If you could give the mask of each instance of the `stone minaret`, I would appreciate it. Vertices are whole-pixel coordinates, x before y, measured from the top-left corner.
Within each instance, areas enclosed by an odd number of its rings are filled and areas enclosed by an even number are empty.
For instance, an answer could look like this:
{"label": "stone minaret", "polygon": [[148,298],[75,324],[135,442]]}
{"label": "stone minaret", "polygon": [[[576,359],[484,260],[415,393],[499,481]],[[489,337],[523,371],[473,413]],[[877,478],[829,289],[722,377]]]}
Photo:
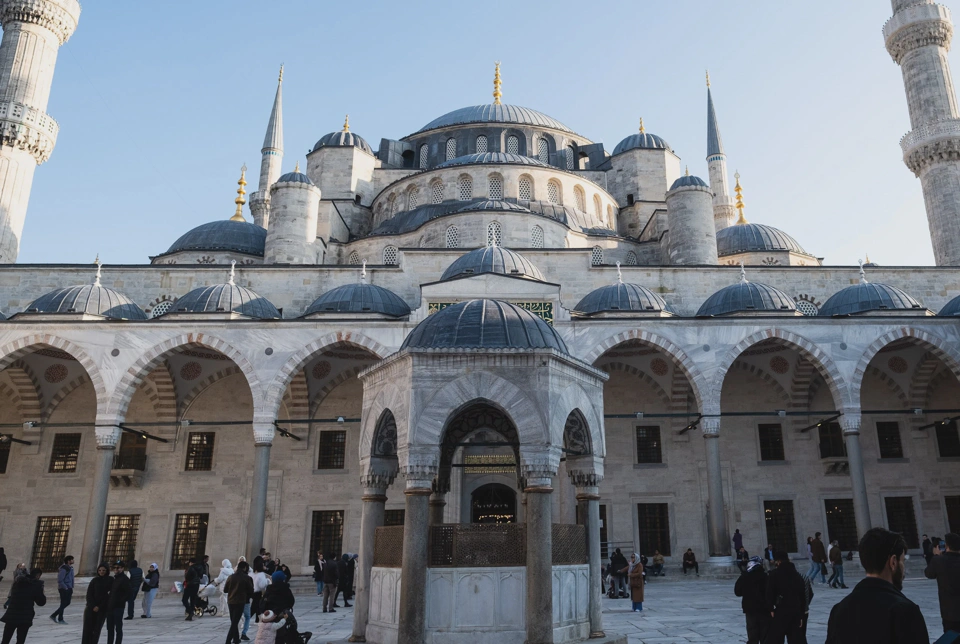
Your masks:
{"label": "stone minaret", "polygon": [[932,0],[892,0],[893,17],[883,26],[886,48],[896,63],[901,66],[912,129],[901,141],[905,164],[921,180],[936,265],[960,265],[960,122],[956,97],[947,55],[953,33],[950,11]]}
{"label": "stone minaret", "polygon": [[0,0],[0,23],[4,29],[0,47],[0,263],[12,263],[17,259],[35,168],[49,158],[56,142],[59,126],[46,112],[59,48],[67,41],[76,29],[81,9],[78,0]]}
{"label": "stone minaret", "polygon": [[270,188],[280,177],[283,152],[282,93],[283,66],[281,66],[276,94],[267,129],[262,150],[262,157],[258,190],[251,195],[250,202],[250,208],[255,224],[264,228],[268,228],[270,209]]}
{"label": "stone minaret", "polygon": [[729,193],[729,188],[727,166],[710,86],[709,73],[706,78],[708,92],[707,145],[707,158],[710,184],[710,188],[713,194],[713,207],[715,223],[715,228],[717,232],[734,224],[736,217],[734,202]]}

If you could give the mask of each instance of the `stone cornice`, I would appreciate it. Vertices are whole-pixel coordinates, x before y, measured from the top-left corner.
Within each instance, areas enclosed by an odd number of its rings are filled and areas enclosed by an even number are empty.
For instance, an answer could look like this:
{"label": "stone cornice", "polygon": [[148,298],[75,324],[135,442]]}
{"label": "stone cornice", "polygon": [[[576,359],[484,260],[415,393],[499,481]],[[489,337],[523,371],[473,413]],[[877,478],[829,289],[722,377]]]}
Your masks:
{"label": "stone cornice", "polygon": [[944,132],[925,140],[918,141],[914,138],[910,142],[910,147],[906,149],[903,158],[905,164],[918,178],[927,167],[944,162],[955,162],[960,161],[960,121],[956,121],[957,129],[955,133]]}
{"label": "stone cornice", "polygon": [[39,165],[49,159],[56,143],[59,127],[55,120],[43,112],[32,107],[16,102],[0,101],[0,144],[28,152],[33,155]]}
{"label": "stone cornice", "polygon": [[896,14],[884,27],[884,32],[886,48],[895,62],[899,65],[907,53],[924,46],[938,46],[949,49],[953,34],[953,26],[951,22],[949,10],[941,5],[928,4],[912,6]]}
{"label": "stone cornice", "polygon": [[9,24],[16,22],[24,22],[38,25],[47,29],[56,35],[62,47],[76,30],[81,10],[80,3],[75,0],[1,0],[0,5],[0,22],[6,30]]}

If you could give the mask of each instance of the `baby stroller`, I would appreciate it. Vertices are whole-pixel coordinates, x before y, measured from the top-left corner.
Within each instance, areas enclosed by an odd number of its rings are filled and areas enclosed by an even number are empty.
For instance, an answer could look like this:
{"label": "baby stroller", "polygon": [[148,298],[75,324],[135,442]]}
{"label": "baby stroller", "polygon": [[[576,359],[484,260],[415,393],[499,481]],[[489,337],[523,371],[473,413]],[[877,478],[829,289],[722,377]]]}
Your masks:
{"label": "baby stroller", "polygon": [[195,616],[199,618],[208,613],[212,616],[216,615],[218,611],[217,605],[211,605],[210,599],[217,594],[218,590],[216,586],[211,582],[201,586],[196,596],[194,611]]}
{"label": "baby stroller", "polygon": [[288,610],[278,616],[286,620],[283,628],[277,633],[276,644],[307,644],[312,637],[312,632],[299,633],[297,628],[298,624],[296,619],[292,612]]}

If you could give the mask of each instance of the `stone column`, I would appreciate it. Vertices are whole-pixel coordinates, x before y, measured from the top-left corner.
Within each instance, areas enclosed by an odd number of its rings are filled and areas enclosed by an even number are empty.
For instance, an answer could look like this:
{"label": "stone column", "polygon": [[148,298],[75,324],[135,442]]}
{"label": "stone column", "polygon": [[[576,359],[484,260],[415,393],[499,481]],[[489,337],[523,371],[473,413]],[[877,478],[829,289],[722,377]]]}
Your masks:
{"label": "stone column", "polygon": [[444,523],[444,517],[446,502],[446,497],[450,488],[450,484],[449,480],[442,482],[439,479],[434,481],[432,488],[432,493],[429,500],[429,521],[430,525],[438,525]]}
{"label": "stone column", "polygon": [[402,468],[406,481],[406,505],[404,527],[400,599],[400,614],[397,644],[422,644],[425,640],[425,621],[429,529],[429,498],[432,492],[432,482],[437,473],[437,465],[407,465]]}
{"label": "stone column", "polygon": [[723,495],[721,464],[719,448],[720,416],[704,416],[701,420],[701,425],[705,442],[708,496],[707,507],[707,520],[710,557],[720,557],[729,558],[731,553],[729,536],[727,527]]}
{"label": "stone column", "polygon": [[858,409],[854,411],[845,411],[838,421],[842,427],[849,467],[856,524],[859,540],[871,527],[870,512],[864,473],[861,449],[859,438],[861,426],[861,415]]}
{"label": "stone column", "polygon": [[370,607],[370,587],[369,583],[373,564],[376,529],[384,524],[386,491],[394,479],[395,473],[369,473],[361,476],[361,484],[363,488],[360,536],[354,609],[353,631],[348,641],[353,642],[364,642]]}
{"label": "stone column", "polygon": [[554,638],[553,624],[552,543],[552,478],[558,469],[560,450],[555,448],[533,447],[521,448],[521,465],[524,476],[524,490],[526,497],[526,636],[526,644],[553,644]]}
{"label": "stone column", "polygon": [[95,576],[101,555],[105,527],[108,495],[110,488],[110,478],[116,446],[121,432],[116,421],[103,421],[98,419],[95,431],[97,444],[97,457],[93,483],[83,540],[83,544],[79,569],[81,576]]}
{"label": "stone column", "polygon": [[258,423],[254,425],[255,459],[247,532],[246,555],[251,560],[259,552],[260,548],[265,547],[263,543],[266,512],[267,493],[269,478],[270,453],[275,431],[274,424]]}
{"label": "stone column", "polygon": [[601,638],[606,636],[603,630],[601,613],[602,609],[602,570],[600,532],[599,493],[598,486],[603,477],[597,473],[574,471],[569,474],[576,488],[579,523],[586,527],[587,549],[588,554],[590,587],[589,602],[590,638]]}

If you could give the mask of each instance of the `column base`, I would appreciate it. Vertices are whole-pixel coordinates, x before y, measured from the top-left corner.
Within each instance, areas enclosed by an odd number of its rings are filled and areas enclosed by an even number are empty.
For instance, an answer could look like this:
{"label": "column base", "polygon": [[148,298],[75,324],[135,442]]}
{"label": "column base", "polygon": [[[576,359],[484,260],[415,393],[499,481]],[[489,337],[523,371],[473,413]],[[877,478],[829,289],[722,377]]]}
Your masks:
{"label": "column base", "polygon": [[589,636],[589,639],[598,639],[606,637],[606,636],[605,632],[601,631],[597,632],[591,632]]}
{"label": "column base", "polygon": [[347,642],[354,642],[365,643],[366,641],[365,637],[359,636],[352,636],[347,639]]}

